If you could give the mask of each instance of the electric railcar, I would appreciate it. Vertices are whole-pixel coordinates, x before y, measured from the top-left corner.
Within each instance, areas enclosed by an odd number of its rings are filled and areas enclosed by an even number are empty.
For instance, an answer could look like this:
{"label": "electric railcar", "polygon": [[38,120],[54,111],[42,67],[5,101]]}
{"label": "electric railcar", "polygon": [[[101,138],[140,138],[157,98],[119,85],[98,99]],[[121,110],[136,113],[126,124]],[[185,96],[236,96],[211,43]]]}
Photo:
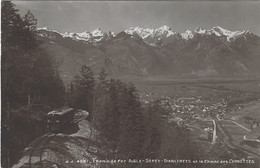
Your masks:
{"label": "electric railcar", "polygon": [[48,130],[53,132],[62,130],[65,127],[72,123],[74,116],[74,111],[76,111],[72,108],[66,108],[68,109],[56,110],[52,111],[48,113],[47,113],[46,117],[47,127]]}

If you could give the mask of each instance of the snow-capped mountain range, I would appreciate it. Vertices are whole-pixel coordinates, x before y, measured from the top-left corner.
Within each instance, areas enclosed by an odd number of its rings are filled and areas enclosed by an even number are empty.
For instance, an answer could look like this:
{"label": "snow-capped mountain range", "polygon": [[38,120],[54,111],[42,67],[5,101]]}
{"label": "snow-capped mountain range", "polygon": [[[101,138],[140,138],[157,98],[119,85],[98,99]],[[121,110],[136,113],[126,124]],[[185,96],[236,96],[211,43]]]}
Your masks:
{"label": "snow-capped mountain range", "polygon": [[[128,29],[124,30],[124,32],[130,35],[137,35],[141,38],[148,44],[154,46],[156,46],[160,40],[162,44],[166,44],[171,43],[172,40],[182,40],[185,42],[194,38],[194,36],[200,35],[201,36],[215,35],[219,37],[225,37],[228,42],[233,41],[235,38],[246,35],[252,33],[248,30],[243,30],[231,31],[223,28],[219,26],[213,27],[214,28],[208,30],[200,28],[196,28],[193,30],[187,30],[183,33],[181,33],[174,31],[171,27],[167,26],[162,26],[156,29],[148,28],[143,28],[138,26],[136,27],[132,27]],[[48,30],[45,26],[44,28],[40,28],[37,30],[42,30],[55,32],[60,34],[61,36],[65,38],[66,37],[71,38],[74,40],[80,40],[88,42],[95,43],[99,42],[105,39],[109,39],[113,37],[115,37],[116,33],[109,31],[108,33],[104,32],[99,28],[96,29],[90,32],[91,31],[86,31],[79,33],[75,33],[71,32],[61,33],[55,30]],[[47,35],[43,33],[39,34],[42,36],[46,36]]]}
{"label": "snow-capped mountain range", "polygon": [[[55,32],[59,34],[63,37],[66,38],[66,37],[71,38],[74,40],[80,40],[88,42],[98,42],[105,38],[114,37],[115,35],[115,33],[114,32],[110,32],[106,33],[102,32],[101,28],[98,28],[90,32],[91,31],[86,31],[79,33],[75,33],[69,32],[61,33],[55,30],[50,30],[46,27],[42,28],[37,29],[39,30],[43,30],[48,31]],[[42,33],[39,35],[43,36],[47,36],[46,34]]]}
{"label": "snow-capped mountain range", "polygon": [[181,75],[211,76],[216,75],[222,76],[229,75],[260,75],[260,37],[247,30],[243,30],[231,31],[217,26],[210,29],[195,28],[194,30],[187,30],[183,33],[176,32],[170,26],[163,26],[156,29],[149,28],[133,27],[116,34],[112,32],[105,33],[99,28],[93,31],[86,31],[79,33],[61,33],[57,31],[44,28],[39,29],[38,34],[38,40],[43,41],[42,45],[57,60],[61,74],[65,81],[69,81],[78,71],[82,64],[87,64],[92,68],[93,72],[98,73],[103,66],[109,74],[114,75]]}
{"label": "snow-capped mountain range", "polygon": [[167,26],[163,26],[157,29],[143,28],[142,28],[138,26],[139,27],[132,27],[124,31],[128,34],[132,35],[137,34],[143,39],[150,37],[148,36],[152,37],[161,36],[167,37],[172,36],[179,33],[176,33],[178,32],[173,31],[171,27]]}
{"label": "snow-capped mountain range", "polygon": [[202,35],[200,36],[209,35],[215,35],[219,37],[222,36],[226,37],[227,41],[229,41],[229,42],[235,38],[245,34],[247,33],[251,33],[251,32],[247,30],[243,30],[231,31],[223,28],[219,26],[213,27],[214,28],[208,30],[200,28],[195,28],[192,32],[191,30],[187,30],[183,33],[179,33],[173,30],[171,27],[167,26],[162,26],[161,28],[155,29],[136,27],[132,27],[124,31],[128,34],[134,35],[135,34],[139,35],[145,41],[152,38],[156,40],[160,40],[167,39],[175,37],[178,37],[186,41],[190,40],[191,39],[196,35]]}
{"label": "snow-capped mountain range", "polygon": [[201,35],[211,35],[213,34],[217,36],[225,36],[230,43],[231,39],[233,39],[242,35],[246,35],[248,33],[252,33],[248,30],[243,30],[231,31],[223,28],[219,26],[216,26],[209,30],[205,30],[201,28],[197,28],[193,31]]}

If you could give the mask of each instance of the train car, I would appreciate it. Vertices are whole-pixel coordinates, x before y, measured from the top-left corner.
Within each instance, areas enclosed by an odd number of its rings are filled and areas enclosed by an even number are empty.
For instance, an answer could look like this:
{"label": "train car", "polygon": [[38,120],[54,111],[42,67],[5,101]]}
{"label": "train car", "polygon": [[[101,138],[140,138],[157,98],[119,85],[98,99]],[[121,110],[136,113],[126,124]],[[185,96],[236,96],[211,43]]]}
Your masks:
{"label": "train car", "polygon": [[53,132],[62,130],[65,127],[72,123],[72,121],[74,117],[74,109],[72,108],[66,108],[68,109],[56,110],[52,111],[47,114],[46,116],[47,128],[48,130]]}

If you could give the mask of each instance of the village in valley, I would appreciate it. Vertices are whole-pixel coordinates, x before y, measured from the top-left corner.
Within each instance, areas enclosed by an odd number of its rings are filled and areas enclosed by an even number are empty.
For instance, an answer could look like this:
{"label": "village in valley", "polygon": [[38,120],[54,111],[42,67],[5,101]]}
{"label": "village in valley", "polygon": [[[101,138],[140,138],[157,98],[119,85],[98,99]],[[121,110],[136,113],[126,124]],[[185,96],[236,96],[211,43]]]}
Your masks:
{"label": "village in valley", "polygon": [[[146,85],[147,91],[140,95],[140,99],[146,104],[157,99],[161,99],[161,105],[169,112],[166,114],[162,114],[162,119],[168,121],[168,123],[177,123],[178,126],[186,128],[191,131],[196,142],[201,142],[211,144],[218,142],[227,143],[227,146],[237,146],[243,149],[248,150],[256,154],[259,153],[260,133],[259,135],[260,127],[260,99],[257,87],[254,87],[240,90],[236,89],[236,83],[231,87],[227,84],[223,84],[220,86],[213,83],[211,87],[199,88],[202,90],[199,95],[197,88],[197,84],[180,84],[173,82],[172,84],[173,92],[163,92],[161,87],[156,88],[153,84],[149,85]],[[250,89],[254,88],[256,92],[247,89]],[[139,83],[139,87],[142,88],[142,84]],[[258,86],[256,83],[250,85]],[[169,87],[167,83],[165,88]]]}

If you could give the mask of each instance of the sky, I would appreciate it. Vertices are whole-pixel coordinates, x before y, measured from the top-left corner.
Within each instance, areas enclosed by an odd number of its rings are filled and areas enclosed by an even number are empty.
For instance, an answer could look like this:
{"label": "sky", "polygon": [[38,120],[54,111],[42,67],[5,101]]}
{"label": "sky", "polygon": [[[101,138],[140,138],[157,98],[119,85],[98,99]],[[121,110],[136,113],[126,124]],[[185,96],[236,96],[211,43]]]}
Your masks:
{"label": "sky", "polygon": [[197,27],[200,27],[206,29],[210,29],[215,26],[220,26],[226,29],[231,30],[247,29],[260,36],[260,1],[198,1],[162,1],[158,2],[152,1],[94,1],[85,2],[81,1],[77,2],[67,1],[15,1],[16,7],[22,15],[29,9],[36,17],[38,21],[38,27],[47,27],[52,30],[56,30],[63,33],[66,32],[76,32],[91,31],[97,28],[101,28],[104,32],[111,31],[116,33],[120,32],[131,27],[139,26],[145,28],[157,28],[166,25],[172,27],[173,30],[181,33],[187,30],[192,30]]}

